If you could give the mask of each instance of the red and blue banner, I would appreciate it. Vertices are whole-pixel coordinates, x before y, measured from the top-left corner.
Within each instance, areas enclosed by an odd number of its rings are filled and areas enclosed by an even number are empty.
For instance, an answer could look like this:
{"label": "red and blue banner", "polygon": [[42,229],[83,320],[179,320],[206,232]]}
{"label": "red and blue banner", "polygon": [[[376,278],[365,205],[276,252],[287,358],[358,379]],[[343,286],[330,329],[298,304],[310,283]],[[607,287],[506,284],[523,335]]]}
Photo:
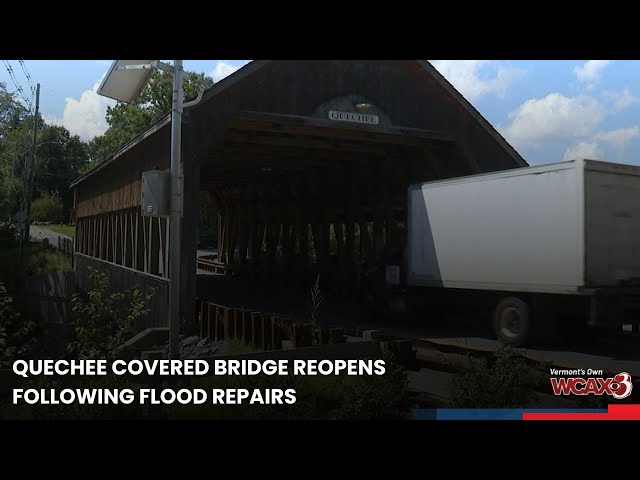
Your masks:
{"label": "red and blue banner", "polygon": [[609,405],[607,409],[417,409],[413,411],[412,419],[417,420],[523,420],[640,420],[640,404],[631,404],[629,405]]}

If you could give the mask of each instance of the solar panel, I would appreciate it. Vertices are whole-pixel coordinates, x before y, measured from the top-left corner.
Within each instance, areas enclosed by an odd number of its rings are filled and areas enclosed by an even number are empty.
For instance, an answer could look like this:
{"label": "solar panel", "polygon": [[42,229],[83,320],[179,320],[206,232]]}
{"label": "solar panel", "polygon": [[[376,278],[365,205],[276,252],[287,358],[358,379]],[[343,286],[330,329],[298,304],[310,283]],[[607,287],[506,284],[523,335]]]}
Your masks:
{"label": "solar panel", "polygon": [[97,91],[98,94],[107,97],[120,101],[128,103],[132,102],[140,93],[147,83],[155,69],[153,63],[157,60],[115,60],[111,66],[100,86]]}

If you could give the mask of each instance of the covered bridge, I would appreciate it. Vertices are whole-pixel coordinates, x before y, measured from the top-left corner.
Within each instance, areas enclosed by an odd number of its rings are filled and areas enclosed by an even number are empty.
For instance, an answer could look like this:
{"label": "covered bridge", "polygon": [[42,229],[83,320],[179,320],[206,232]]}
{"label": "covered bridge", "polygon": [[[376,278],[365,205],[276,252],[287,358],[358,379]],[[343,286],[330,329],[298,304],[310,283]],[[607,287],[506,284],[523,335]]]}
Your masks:
{"label": "covered bridge", "polygon": [[[411,183],[525,166],[526,162],[473,107],[426,61],[407,60],[265,61],[254,61],[212,86],[199,104],[184,111],[183,135],[184,210],[181,253],[182,275],[181,317],[184,322],[195,318],[198,200],[201,189],[209,192],[219,208],[218,260],[232,273],[307,280],[321,271],[328,282],[357,286],[360,267],[402,246],[407,186]],[[169,116],[71,184],[75,190],[76,240],[76,278],[81,289],[88,286],[88,266],[109,272],[113,288],[155,287],[157,292],[152,311],[145,326],[166,325],[168,294],[168,220],[140,216],[142,171],[170,168],[170,120]]]}

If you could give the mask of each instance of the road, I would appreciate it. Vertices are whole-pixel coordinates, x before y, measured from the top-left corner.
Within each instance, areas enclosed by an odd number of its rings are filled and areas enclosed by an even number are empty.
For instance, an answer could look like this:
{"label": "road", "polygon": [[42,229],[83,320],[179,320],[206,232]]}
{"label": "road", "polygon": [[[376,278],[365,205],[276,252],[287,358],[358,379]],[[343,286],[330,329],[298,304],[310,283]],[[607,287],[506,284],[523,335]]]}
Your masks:
{"label": "road", "polygon": [[47,229],[41,226],[37,226],[31,225],[30,230],[30,237],[32,241],[43,242],[46,238],[51,245],[57,248],[58,244],[58,238],[60,237],[64,239],[72,239],[72,237],[66,236]]}

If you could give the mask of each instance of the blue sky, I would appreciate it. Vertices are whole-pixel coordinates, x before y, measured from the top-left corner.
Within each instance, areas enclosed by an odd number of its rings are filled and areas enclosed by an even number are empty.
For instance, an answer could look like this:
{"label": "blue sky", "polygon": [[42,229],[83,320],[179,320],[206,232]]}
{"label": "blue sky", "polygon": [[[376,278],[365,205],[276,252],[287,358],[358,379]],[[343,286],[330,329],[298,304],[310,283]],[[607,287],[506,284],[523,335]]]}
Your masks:
{"label": "blue sky", "polygon": [[[572,60],[531,61],[505,60],[434,60],[433,64],[507,139],[530,164],[548,163],[576,157],[591,158],[640,165],[640,61]],[[86,141],[106,130],[105,111],[111,101],[94,93],[110,64],[111,60],[51,60],[41,61],[25,60],[24,65],[34,84],[41,82],[41,110],[46,120],[61,124]],[[185,60],[185,68],[210,75],[217,81],[245,64],[246,60]],[[29,98],[29,84],[21,66],[17,60],[9,60],[16,80]],[[11,92],[17,89],[4,64],[0,68],[0,81],[5,82]]]}

